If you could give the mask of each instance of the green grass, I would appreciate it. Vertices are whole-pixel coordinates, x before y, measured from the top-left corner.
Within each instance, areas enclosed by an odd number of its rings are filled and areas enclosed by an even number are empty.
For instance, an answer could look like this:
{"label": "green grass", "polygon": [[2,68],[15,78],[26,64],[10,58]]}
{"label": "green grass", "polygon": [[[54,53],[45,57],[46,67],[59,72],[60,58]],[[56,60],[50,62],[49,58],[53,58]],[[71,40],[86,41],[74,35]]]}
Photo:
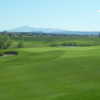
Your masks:
{"label": "green grass", "polygon": [[0,100],[99,100],[100,98],[100,47],[68,47],[70,48],[65,47],[61,48],[61,47],[57,48],[53,47],[43,47],[39,48],[30,48],[18,49],[20,55],[16,56],[12,56],[0,57]]}
{"label": "green grass", "polygon": [[57,46],[55,47],[64,46],[85,46],[83,47],[88,46],[100,46],[100,37],[96,36],[79,36],[75,35],[63,36],[64,35],[59,36],[59,35],[54,36],[50,35],[52,36],[44,35],[40,35],[26,36],[28,35],[21,37],[23,36],[18,35],[17,37],[14,37],[10,39],[13,40],[11,48],[17,47],[18,43],[22,41],[23,41],[24,46],[22,46],[26,48],[41,47],[49,47],[47,46],[52,47],[53,47]]}

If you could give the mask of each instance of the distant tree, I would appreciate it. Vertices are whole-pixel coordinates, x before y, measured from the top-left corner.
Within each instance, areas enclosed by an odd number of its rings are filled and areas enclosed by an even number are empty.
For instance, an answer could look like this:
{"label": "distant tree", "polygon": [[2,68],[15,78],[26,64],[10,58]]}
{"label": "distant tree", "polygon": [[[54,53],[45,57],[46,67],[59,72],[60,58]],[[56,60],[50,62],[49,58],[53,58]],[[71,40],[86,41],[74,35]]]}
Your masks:
{"label": "distant tree", "polygon": [[98,35],[99,39],[100,37],[100,32]]}
{"label": "distant tree", "polygon": [[18,48],[23,48],[24,47],[24,43],[25,42],[22,41],[18,42],[17,47]]}
{"label": "distant tree", "polygon": [[12,44],[12,42],[9,36],[10,35],[0,35],[0,49],[5,49],[9,48]]}
{"label": "distant tree", "polygon": [[18,43],[17,48],[23,48],[24,46],[24,36],[23,35],[19,35],[20,39],[20,41]]}

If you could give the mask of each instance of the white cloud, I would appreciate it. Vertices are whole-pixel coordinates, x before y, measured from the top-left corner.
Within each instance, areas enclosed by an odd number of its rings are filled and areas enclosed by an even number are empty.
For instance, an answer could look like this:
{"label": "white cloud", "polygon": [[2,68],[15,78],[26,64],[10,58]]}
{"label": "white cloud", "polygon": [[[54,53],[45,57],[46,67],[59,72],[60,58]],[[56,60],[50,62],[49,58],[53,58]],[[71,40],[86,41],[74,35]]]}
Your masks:
{"label": "white cloud", "polygon": [[100,9],[95,11],[98,13],[100,13]]}

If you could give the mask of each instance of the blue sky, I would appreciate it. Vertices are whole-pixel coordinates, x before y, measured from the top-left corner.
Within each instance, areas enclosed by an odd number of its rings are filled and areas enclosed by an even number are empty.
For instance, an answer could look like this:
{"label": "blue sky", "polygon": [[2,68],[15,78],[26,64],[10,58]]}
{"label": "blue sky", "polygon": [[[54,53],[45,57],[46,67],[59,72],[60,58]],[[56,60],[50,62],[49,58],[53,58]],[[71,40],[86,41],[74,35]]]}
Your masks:
{"label": "blue sky", "polygon": [[26,25],[27,26],[37,27],[56,28],[64,29],[69,30],[73,30],[90,31],[99,31],[100,29],[100,0],[0,0],[0,30],[12,29],[13,28]]}

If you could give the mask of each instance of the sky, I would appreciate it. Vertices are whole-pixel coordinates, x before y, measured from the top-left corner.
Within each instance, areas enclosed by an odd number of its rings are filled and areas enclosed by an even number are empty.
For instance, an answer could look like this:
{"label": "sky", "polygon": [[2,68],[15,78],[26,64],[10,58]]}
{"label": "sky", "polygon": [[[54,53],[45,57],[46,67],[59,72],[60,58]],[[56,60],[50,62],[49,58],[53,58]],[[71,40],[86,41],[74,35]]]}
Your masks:
{"label": "sky", "polygon": [[0,0],[0,30],[7,30],[22,26],[27,26],[43,28],[52,28],[70,30],[88,31],[100,31],[100,0]]}

